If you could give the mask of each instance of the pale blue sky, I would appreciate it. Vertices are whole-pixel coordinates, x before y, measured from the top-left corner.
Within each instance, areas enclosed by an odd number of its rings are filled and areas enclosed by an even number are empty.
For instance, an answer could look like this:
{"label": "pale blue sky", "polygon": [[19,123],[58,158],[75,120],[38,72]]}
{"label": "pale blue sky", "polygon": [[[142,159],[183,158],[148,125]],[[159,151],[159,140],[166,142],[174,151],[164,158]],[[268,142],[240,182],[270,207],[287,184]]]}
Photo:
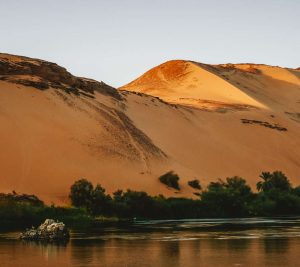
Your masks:
{"label": "pale blue sky", "polygon": [[300,0],[153,0],[15,0],[0,0],[0,51],[44,59],[60,64],[76,75],[92,78],[103,81],[114,86],[120,86],[132,80],[150,68],[170,59],[188,59],[208,63],[226,63],[251,62],[292,67],[300,67]]}

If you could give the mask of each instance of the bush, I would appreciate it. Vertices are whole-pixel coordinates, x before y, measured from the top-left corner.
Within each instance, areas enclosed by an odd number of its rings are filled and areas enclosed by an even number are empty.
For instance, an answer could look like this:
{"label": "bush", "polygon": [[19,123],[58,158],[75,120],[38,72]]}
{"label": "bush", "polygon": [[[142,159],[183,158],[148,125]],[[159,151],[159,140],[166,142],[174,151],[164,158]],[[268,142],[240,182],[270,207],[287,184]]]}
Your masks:
{"label": "bush", "polygon": [[180,190],[179,183],[178,184],[179,179],[180,179],[178,175],[172,171],[170,171],[165,174],[159,177],[160,182],[166,185],[171,188],[173,188],[177,190]]}
{"label": "bush", "polygon": [[91,194],[91,203],[89,207],[88,207],[91,213],[95,215],[103,214],[108,215],[111,213],[111,202],[112,200],[110,196],[106,194],[105,193],[105,189],[98,184],[97,185]]}
{"label": "bush", "polygon": [[63,222],[73,226],[80,225],[80,226],[85,225],[91,222],[91,218],[89,214],[84,210],[76,208],[50,206],[29,204],[25,202],[23,203],[13,200],[8,201],[0,201],[0,229],[17,229],[41,224],[45,219],[50,218],[57,220],[63,221]]}
{"label": "bush", "polygon": [[207,190],[203,191],[201,195],[201,200],[203,205],[206,210],[207,216],[220,217],[228,217],[249,216],[249,208],[254,197],[250,187],[246,183],[246,182],[243,178],[235,176],[236,177],[227,178],[225,182],[221,180],[217,182],[213,182],[209,184]]}
{"label": "bush", "polygon": [[200,184],[200,181],[196,179],[194,180],[188,181],[188,185],[193,188],[199,190],[203,189],[202,188]]}
{"label": "bush", "polygon": [[110,214],[111,197],[105,194],[105,189],[101,185],[97,184],[95,188],[93,187],[92,183],[85,179],[80,179],[74,183],[71,187],[69,196],[71,200],[72,205],[79,208],[84,208],[88,210],[91,214],[95,215],[104,214]]}
{"label": "bush", "polygon": [[115,211],[117,214],[127,218],[137,217],[148,218],[155,216],[154,205],[154,199],[145,192],[139,191],[128,190],[125,192],[121,191],[123,190],[119,190],[114,193],[114,200],[113,204],[115,208]]}
{"label": "bush", "polygon": [[81,179],[77,181],[71,186],[69,197],[71,200],[72,205],[76,207],[89,208],[91,204],[92,200],[92,195],[93,187],[92,183],[85,179]]}

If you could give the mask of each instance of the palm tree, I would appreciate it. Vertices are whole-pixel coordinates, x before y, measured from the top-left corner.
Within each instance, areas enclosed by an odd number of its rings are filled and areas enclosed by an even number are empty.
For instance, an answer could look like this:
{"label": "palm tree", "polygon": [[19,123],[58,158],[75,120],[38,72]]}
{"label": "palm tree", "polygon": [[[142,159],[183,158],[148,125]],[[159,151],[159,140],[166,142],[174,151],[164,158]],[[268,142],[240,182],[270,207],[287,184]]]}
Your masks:
{"label": "palm tree", "polygon": [[267,172],[262,172],[262,173],[259,177],[263,179],[263,181],[258,182],[257,185],[257,190],[260,191],[266,192],[271,190],[272,189],[277,189],[281,191],[288,191],[292,188],[290,183],[288,179],[285,175],[285,174],[280,171],[274,171],[273,173]]}
{"label": "palm tree", "polygon": [[264,180],[257,183],[257,190],[260,191],[268,191],[271,187],[271,183],[270,183],[272,176],[273,175],[269,172],[262,172],[260,176],[258,176]]}

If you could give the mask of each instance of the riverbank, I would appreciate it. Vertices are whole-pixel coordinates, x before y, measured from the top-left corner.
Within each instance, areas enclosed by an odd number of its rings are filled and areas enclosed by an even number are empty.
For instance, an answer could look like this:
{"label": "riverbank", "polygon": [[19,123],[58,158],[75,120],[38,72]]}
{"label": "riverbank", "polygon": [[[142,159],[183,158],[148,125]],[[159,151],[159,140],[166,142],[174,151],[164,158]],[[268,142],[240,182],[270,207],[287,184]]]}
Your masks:
{"label": "riverbank", "polygon": [[[119,190],[110,195],[99,183],[95,186],[86,179],[80,179],[73,184],[70,189],[70,201],[72,206],[62,207],[53,205],[47,206],[36,196],[16,193],[6,194],[0,193],[0,228],[24,228],[39,224],[48,218],[61,221],[72,227],[89,227],[99,224],[122,222],[127,222],[138,219],[155,219],[166,220],[173,219],[234,218],[296,216],[300,216],[300,186],[293,187],[286,176],[279,170],[272,173],[266,172],[261,173],[262,181],[257,183],[257,192],[253,192],[251,187],[247,183],[245,179],[236,176],[210,183],[203,191],[198,183],[197,199],[185,198],[164,197],[163,195],[153,196],[141,191],[129,190],[125,191]],[[174,173],[170,178],[179,178]],[[169,179],[167,185],[171,185]]]}
{"label": "riverbank", "polygon": [[47,206],[35,196],[23,194],[22,195],[12,194],[0,194],[0,231],[13,230],[23,230],[23,229],[38,225],[46,219],[51,218],[63,222],[70,227],[79,228],[91,227],[95,225],[127,221],[127,219],[123,219],[113,216],[109,217],[105,216],[93,216],[84,208],[52,206]]}

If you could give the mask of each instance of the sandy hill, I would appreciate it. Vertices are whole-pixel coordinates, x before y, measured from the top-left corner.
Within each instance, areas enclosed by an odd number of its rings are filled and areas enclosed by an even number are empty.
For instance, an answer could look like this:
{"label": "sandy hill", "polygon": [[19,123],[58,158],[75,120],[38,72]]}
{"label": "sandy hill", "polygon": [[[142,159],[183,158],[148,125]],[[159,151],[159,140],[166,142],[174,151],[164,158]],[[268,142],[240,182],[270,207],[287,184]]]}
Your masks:
{"label": "sandy hill", "polygon": [[[133,189],[146,191],[151,194],[160,194],[182,196],[192,196],[193,190],[187,186],[187,181],[197,177],[204,185],[215,179],[235,175],[243,176],[254,186],[262,170],[283,170],[294,183],[300,183],[299,173],[300,169],[300,109],[300,71],[260,65],[247,64],[214,66],[185,61],[171,61],[157,67],[118,91],[102,82],[73,76],[65,69],[53,63],[29,58],[4,54],[0,54],[0,163],[1,175],[0,192],[13,191],[36,194],[46,201],[52,201],[57,203],[66,202],[70,185],[77,179],[83,177],[102,184],[110,192],[119,189]],[[158,182],[158,175],[173,169],[181,175],[181,191],[176,193]]]}
{"label": "sandy hill", "polygon": [[254,107],[262,109],[286,109],[285,105],[293,105],[288,108],[296,109],[299,108],[295,97],[299,97],[300,75],[299,70],[289,69],[264,65],[250,64],[240,64],[210,65],[189,61],[176,60],[169,61],[154,68],[144,74],[132,82],[120,88],[122,90],[140,92],[159,97],[168,102],[173,103],[201,108],[211,108],[229,104],[233,104],[237,107]]}

